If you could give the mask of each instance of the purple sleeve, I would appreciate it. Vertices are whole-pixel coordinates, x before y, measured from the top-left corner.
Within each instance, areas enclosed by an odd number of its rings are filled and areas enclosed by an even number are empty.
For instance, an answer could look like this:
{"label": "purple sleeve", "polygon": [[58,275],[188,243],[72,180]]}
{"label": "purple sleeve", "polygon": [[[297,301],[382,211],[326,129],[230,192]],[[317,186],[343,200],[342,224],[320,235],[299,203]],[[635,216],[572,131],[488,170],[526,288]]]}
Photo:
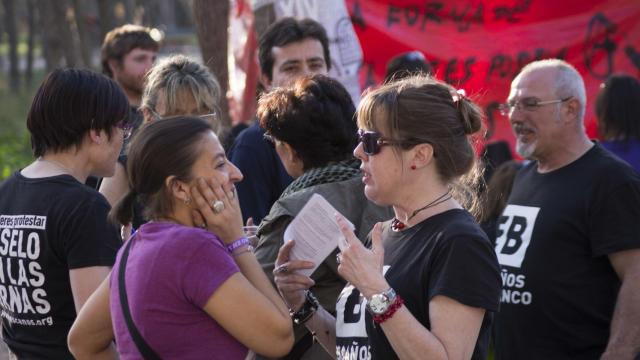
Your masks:
{"label": "purple sleeve", "polygon": [[182,283],[183,291],[188,300],[200,308],[203,308],[207,301],[220,286],[231,276],[240,271],[234,260],[221,243],[216,238],[212,238],[200,246],[194,251],[194,255],[186,265]]}

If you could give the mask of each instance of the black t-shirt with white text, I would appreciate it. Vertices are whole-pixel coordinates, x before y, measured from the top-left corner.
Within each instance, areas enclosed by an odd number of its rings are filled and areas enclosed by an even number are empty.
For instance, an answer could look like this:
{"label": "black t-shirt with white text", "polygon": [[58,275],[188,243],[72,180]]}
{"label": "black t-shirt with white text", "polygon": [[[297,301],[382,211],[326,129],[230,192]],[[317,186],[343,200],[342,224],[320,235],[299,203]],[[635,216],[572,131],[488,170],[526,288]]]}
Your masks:
{"label": "black t-shirt with white text", "polygon": [[536,161],[528,164],[517,174],[507,206],[498,221],[496,251],[501,267],[503,286],[500,312],[496,317],[496,359],[598,359],[605,349],[608,340],[610,325],[620,283],[607,255],[629,249],[640,248],[640,177],[628,166],[597,144],[579,159],[559,169],[546,173],[538,173]]}
{"label": "black t-shirt with white text", "polygon": [[[412,227],[398,232],[391,230],[388,222],[383,225],[383,238],[385,250],[384,269],[385,278],[392,288],[403,298],[406,307],[423,326],[430,330],[429,303],[432,298],[438,295],[446,296],[468,306],[482,308],[486,311],[472,359],[486,359],[493,313],[498,311],[501,286],[498,263],[491,244],[484,233],[467,211],[455,209],[435,215]],[[349,283],[338,297],[336,330],[338,359],[396,359],[397,356],[388,341],[381,326],[374,325],[371,315],[366,310],[366,299]]]}
{"label": "black t-shirt with white text", "polygon": [[72,359],[67,347],[66,337],[76,315],[69,277],[70,270],[94,266],[112,266],[120,244],[117,228],[107,222],[107,215],[110,207],[105,198],[96,191],[80,183],[68,174],[43,178],[27,178],[16,172],[0,186],[0,303],[3,331],[2,336],[12,352],[20,358]]}

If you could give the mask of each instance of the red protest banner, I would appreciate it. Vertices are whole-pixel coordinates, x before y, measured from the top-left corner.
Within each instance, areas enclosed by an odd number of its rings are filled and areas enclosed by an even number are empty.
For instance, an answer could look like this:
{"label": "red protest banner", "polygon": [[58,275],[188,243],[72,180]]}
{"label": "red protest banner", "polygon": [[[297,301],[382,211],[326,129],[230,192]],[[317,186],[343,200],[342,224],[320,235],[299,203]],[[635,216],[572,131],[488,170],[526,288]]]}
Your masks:
{"label": "red protest banner", "polygon": [[597,136],[593,105],[600,83],[613,73],[623,72],[636,76],[640,75],[640,0],[567,0],[561,1],[539,0],[483,1],[455,0],[440,1],[410,0],[397,1],[379,0],[345,0],[364,53],[364,63],[361,69],[360,78],[363,88],[380,83],[383,78],[387,61],[396,54],[414,50],[421,50],[433,65],[435,76],[463,89],[484,107],[487,114],[488,141],[505,140],[512,144],[513,138],[507,119],[500,114],[496,107],[507,98],[511,81],[525,64],[534,60],[553,57],[561,58],[573,64],[584,77],[588,96],[586,120],[588,133],[593,137]]}

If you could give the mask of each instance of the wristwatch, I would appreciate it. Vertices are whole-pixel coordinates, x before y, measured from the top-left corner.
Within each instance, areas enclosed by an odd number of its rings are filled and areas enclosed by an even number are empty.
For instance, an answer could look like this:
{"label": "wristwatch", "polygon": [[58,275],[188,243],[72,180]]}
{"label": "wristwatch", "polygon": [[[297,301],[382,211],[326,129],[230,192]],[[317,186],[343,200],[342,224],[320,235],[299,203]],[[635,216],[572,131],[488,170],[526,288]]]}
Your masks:
{"label": "wristwatch", "polygon": [[367,309],[374,315],[380,315],[386,313],[389,307],[394,301],[396,297],[396,293],[393,288],[390,288],[385,291],[381,293],[375,294],[371,296],[367,303]]}

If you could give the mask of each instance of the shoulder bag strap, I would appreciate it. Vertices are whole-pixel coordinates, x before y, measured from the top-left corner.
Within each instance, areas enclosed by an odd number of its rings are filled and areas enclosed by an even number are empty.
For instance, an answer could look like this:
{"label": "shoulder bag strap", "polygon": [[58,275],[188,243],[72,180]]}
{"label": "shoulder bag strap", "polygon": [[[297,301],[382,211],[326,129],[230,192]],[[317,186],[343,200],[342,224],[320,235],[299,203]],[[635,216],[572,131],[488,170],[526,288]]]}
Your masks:
{"label": "shoulder bag strap", "polygon": [[120,261],[118,276],[119,297],[122,309],[122,312],[129,332],[139,352],[145,360],[159,360],[160,358],[147,343],[141,335],[135,325],[131,316],[125,284],[125,270],[130,248],[134,239],[133,237],[129,239],[121,258]]}

